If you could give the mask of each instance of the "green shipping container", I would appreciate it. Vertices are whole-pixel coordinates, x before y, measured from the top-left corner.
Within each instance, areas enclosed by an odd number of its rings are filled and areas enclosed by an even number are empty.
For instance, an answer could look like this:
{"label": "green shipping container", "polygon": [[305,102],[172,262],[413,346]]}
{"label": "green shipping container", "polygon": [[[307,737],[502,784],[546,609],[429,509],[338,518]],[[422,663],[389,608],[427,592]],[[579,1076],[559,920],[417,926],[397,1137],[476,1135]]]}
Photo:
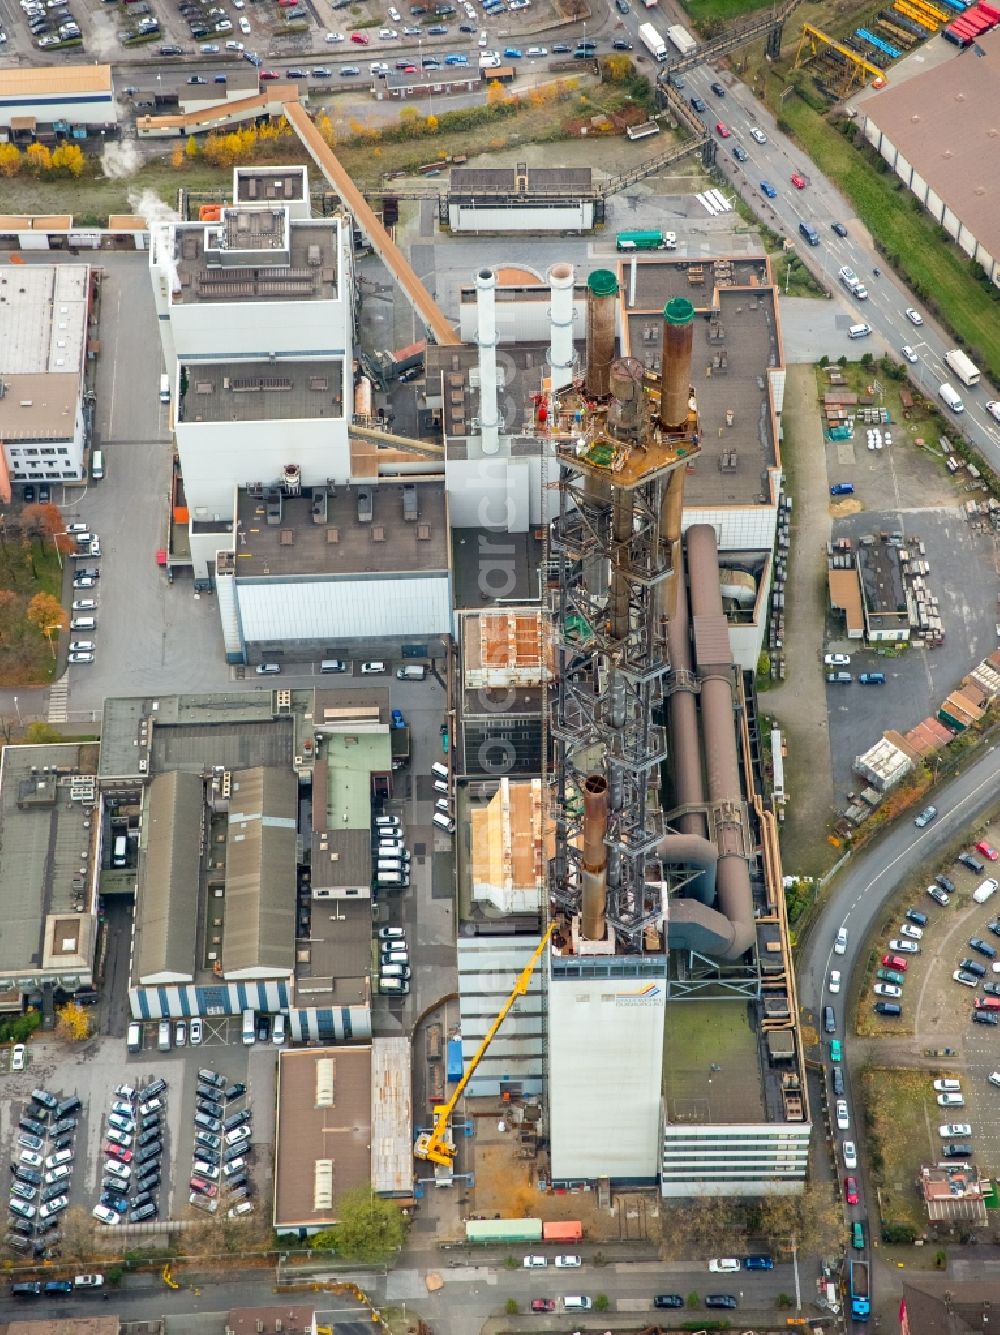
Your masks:
{"label": "green shipping container", "polygon": [[470,1243],[491,1244],[522,1242],[540,1242],[542,1238],[542,1220],[535,1218],[491,1220],[475,1220],[465,1221],[466,1241]]}

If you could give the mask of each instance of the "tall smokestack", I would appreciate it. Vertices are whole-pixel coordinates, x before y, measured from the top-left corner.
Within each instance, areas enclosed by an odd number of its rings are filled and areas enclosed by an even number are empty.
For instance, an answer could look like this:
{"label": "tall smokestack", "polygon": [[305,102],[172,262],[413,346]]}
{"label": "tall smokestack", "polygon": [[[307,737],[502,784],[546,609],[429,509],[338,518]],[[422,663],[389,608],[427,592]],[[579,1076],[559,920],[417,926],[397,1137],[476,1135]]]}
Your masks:
{"label": "tall smokestack", "polygon": [[606,398],[610,391],[610,369],[615,351],[616,301],[618,286],[616,276],[608,270],[595,270],[588,279],[586,345],[586,370],[585,393],[590,398]]}
{"label": "tall smokestack", "polygon": [[573,302],[574,270],[570,264],[560,262],[550,267],[547,277],[551,292],[550,317],[550,350],[551,386],[554,393],[571,383],[574,356],[573,339],[573,325],[574,321]]}
{"label": "tall smokestack", "polygon": [[584,781],[584,838],[582,871],[581,928],[583,937],[590,941],[602,941],[606,935],[607,853],[606,849],[608,786],[603,776],[593,773]]}
{"label": "tall smokestack", "polygon": [[480,391],[480,414],[482,449],[484,454],[496,454],[499,450],[499,420],[496,359],[495,276],[493,270],[484,268],[478,271],[476,276]]}
{"label": "tall smokestack", "polygon": [[688,405],[691,394],[691,373],[693,342],[694,307],[688,299],[676,296],[667,302],[663,311],[660,423],[664,429],[676,431],[686,427],[688,420]]}

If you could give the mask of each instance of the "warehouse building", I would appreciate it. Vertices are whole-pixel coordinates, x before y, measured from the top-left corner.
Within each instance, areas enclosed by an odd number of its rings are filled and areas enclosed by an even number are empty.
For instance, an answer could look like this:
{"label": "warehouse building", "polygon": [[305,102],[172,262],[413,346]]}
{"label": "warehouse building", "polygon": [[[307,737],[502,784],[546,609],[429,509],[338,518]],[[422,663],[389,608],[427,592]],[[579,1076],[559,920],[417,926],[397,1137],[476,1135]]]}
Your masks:
{"label": "warehouse building", "polygon": [[337,1224],[337,1201],[353,1188],[370,1184],[376,1194],[403,1200],[410,1199],[413,1185],[413,1125],[410,1042],[407,1037],[383,1037],[364,1045],[280,1051],[278,1063],[273,1226],[280,1235],[304,1238]]}
{"label": "warehouse building", "polygon": [[216,580],[227,659],[237,662],[321,660],[328,657],[369,659],[426,659],[443,657],[451,626],[452,588],[445,493],[440,478],[407,484],[373,478],[371,485],[310,487],[308,496],[295,480],[280,488],[240,488],[236,495],[235,535],[229,535],[230,549],[215,553]]}
{"label": "warehouse building", "polygon": [[970,258],[980,264],[992,282],[1000,287],[1000,143],[995,130],[993,110],[1000,102],[1000,28],[979,37],[975,46],[858,102],[861,133],[932,216]]}
{"label": "warehouse building", "polygon": [[92,985],[96,944],[101,825],[94,817],[98,794],[96,774],[99,748],[96,743],[4,747],[0,756],[0,902],[3,906],[4,925],[0,935],[0,1011],[20,1012],[27,1003],[51,1013],[55,999]]}
{"label": "warehouse building", "polygon": [[590,167],[528,167],[525,162],[510,167],[482,168],[457,167],[452,169],[446,198],[447,220],[452,231],[458,233],[495,232],[512,233],[587,232],[604,219],[604,201],[596,194]]}
{"label": "warehouse building", "polygon": [[84,399],[91,270],[87,265],[0,266],[0,295],[4,304],[4,318],[0,323],[0,438],[3,456],[0,469],[14,486],[79,480],[85,476],[84,458],[86,443]]}
{"label": "warehouse building", "polygon": [[114,94],[111,65],[55,65],[0,69],[0,137],[8,140],[79,138],[94,134],[116,133],[119,110]]}

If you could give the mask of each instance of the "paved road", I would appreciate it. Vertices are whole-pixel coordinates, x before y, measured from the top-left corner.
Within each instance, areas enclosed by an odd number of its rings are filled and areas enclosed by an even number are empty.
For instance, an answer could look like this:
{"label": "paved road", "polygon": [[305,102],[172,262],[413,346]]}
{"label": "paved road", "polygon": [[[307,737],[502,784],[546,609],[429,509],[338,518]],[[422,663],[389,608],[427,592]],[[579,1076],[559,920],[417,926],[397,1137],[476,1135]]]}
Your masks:
{"label": "paved road", "polygon": [[[940,845],[952,839],[996,802],[1000,777],[1000,748],[994,746],[933,796],[940,816],[922,832],[913,827],[912,816],[904,816],[879,840],[850,861],[834,883],[828,902],[800,949],[796,961],[800,1003],[805,1014],[815,1018],[817,1031],[821,1033],[820,1008],[824,1003],[841,1003],[837,1011],[838,1035],[843,1043],[849,1030],[844,1023],[844,1004],[851,974],[863,955],[864,943],[884,904],[900,883],[912,874]],[[857,1136],[863,1110],[853,1096],[847,1062],[842,1065],[850,1114],[851,1134]],[[844,986],[838,998],[832,997],[826,990],[829,971],[834,965],[841,970]],[[848,929],[847,954],[841,957],[833,955],[833,939],[841,924]],[[863,1191],[861,1205],[848,1208],[849,1219],[868,1219]],[[824,1040],[824,1080],[828,1081],[828,1046]],[[842,1175],[844,1170],[838,1148],[838,1166]],[[859,1179],[864,1180],[863,1164]]]}
{"label": "paved road", "polygon": [[[858,357],[864,350],[887,351],[899,359],[902,346],[911,345],[919,360],[907,368],[913,381],[934,400],[943,381],[953,383],[965,403],[965,411],[959,416],[947,414],[951,431],[964,435],[995,469],[1000,468],[1000,425],[986,411],[985,402],[1000,397],[984,380],[974,389],[965,388],[944,364],[944,353],[955,341],[925,314],[922,327],[914,327],[904,314],[907,307],[920,305],[881,263],[869,235],[839,191],[777,127],[773,118],[744,85],[725,78],[729,91],[723,100],[711,93],[710,84],[719,76],[711,68],[703,67],[684,74],[684,96],[701,96],[708,108],[701,118],[711,131],[720,120],[732,131],[732,138],[719,141],[719,164],[724,174],[767,224],[795,240],[797,254],[831,287],[839,316],[833,343],[826,351],[834,359],[842,354]],[[840,266],[851,266],[869,290],[869,299],[860,303],[848,295],[836,277]],[[870,324],[876,339],[851,341],[846,336],[851,322]],[[819,247],[811,247],[799,236],[798,227],[804,221],[812,224],[822,238]],[[778,197],[768,202],[759,188],[763,179],[775,186]],[[750,159],[741,165],[731,157],[734,143],[746,149]],[[805,190],[794,189],[789,178],[798,171],[808,180]],[[768,142],[760,146],[749,135],[753,126],[763,129]],[[849,236],[840,238],[830,229],[833,221],[845,222]],[[875,278],[873,268],[881,267],[881,277]]]}

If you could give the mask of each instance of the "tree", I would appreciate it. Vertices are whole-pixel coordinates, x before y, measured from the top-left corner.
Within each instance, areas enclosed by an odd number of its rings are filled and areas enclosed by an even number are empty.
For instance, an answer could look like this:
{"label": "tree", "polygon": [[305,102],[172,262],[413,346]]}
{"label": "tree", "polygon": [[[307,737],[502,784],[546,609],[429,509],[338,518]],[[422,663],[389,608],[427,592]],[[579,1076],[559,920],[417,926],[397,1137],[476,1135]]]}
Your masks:
{"label": "tree", "polygon": [[61,1255],[66,1262],[84,1264],[94,1259],[98,1252],[95,1243],[96,1229],[89,1213],[79,1206],[72,1206],[60,1218],[61,1241],[60,1246]]}
{"label": "tree", "polygon": [[623,54],[615,54],[606,58],[601,62],[605,77],[610,83],[626,83],[635,75],[635,68],[630,58]]}
{"label": "tree", "polygon": [[65,142],[55,149],[51,156],[51,165],[54,170],[60,170],[77,179],[82,176],[85,166],[85,158],[82,150],[78,144]]}
{"label": "tree", "polygon": [[78,1043],[87,1039],[90,1034],[90,1023],[88,1015],[82,1006],[75,1002],[71,1002],[56,1011],[57,1021],[55,1031],[56,1036],[66,1042],[73,1043]]}
{"label": "tree", "polygon": [[601,1293],[594,1298],[594,1309],[600,1312],[604,1312],[608,1310],[610,1306],[609,1297],[605,1294]]}
{"label": "tree", "polygon": [[50,539],[61,553],[66,554],[73,550],[75,545],[71,536],[65,533],[65,519],[55,504],[30,504],[22,509],[22,521],[26,533],[31,537],[39,540]]}
{"label": "tree", "polygon": [[192,160],[198,157],[200,152],[200,148],[194,135],[189,135],[185,147],[185,153],[188,159]]}
{"label": "tree", "polygon": [[26,615],[28,622],[49,639],[50,645],[53,633],[68,626],[68,615],[59,600],[49,593],[41,591],[32,598],[28,605]]}
{"label": "tree", "polygon": [[344,1194],[337,1203],[338,1224],[313,1238],[313,1246],[333,1248],[346,1260],[376,1264],[388,1262],[404,1245],[407,1230],[406,1220],[396,1203],[376,1195],[370,1187],[362,1184]]}
{"label": "tree", "polygon": [[35,745],[57,744],[65,740],[62,734],[46,722],[40,720],[36,720],[28,724],[24,732],[24,744]]}
{"label": "tree", "polygon": [[505,1311],[507,1315],[516,1315],[519,1310],[519,1304],[516,1298],[510,1297],[505,1301]]}
{"label": "tree", "polygon": [[27,149],[25,155],[26,161],[30,169],[37,175],[51,170],[51,153],[47,146],[39,143],[32,143]]}
{"label": "tree", "polygon": [[801,1196],[767,1196],[760,1203],[758,1218],[759,1229],[774,1245],[787,1248],[794,1242],[799,1253],[820,1254],[836,1250],[842,1236],[843,1227],[841,1206],[827,1185],[809,1184]]}
{"label": "tree", "polygon": [[171,156],[170,160],[172,169],[178,170],[185,164],[185,148],[178,142],[174,144],[171,152]]}
{"label": "tree", "polygon": [[14,177],[19,173],[23,164],[23,156],[15,144],[1,144],[0,149],[0,175],[6,178]]}

